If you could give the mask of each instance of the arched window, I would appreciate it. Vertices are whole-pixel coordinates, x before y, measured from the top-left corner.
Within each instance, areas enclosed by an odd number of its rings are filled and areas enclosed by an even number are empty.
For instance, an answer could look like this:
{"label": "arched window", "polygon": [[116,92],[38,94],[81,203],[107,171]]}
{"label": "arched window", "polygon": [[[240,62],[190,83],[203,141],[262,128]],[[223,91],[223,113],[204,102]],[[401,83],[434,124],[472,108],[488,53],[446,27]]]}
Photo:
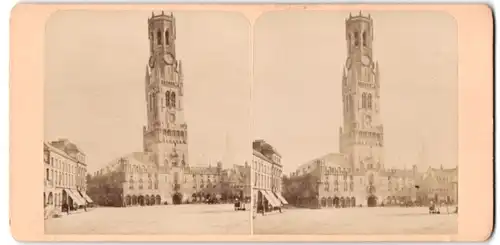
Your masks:
{"label": "arched window", "polygon": [[370,94],[368,94],[367,99],[367,107],[370,109],[372,109],[372,95]]}
{"label": "arched window", "polygon": [[143,189],[143,181],[141,178],[139,181],[139,189]]}
{"label": "arched window", "polygon": [[367,100],[366,102],[367,98],[366,93],[362,93],[362,108],[366,108],[367,106]]}
{"label": "arched window", "polygon": [[169,45],[170,43],[170,35],[169,30],[166,30],[165,35],[165,39],[166,45]]}
{"label": "arched window", "polygon": [[365,31],[363,31],[362,36],[362,40],[364,48],[365,47],[367,47],[367,36]]}
{"label": "arched window", "polygon": [[162,35],[160,31],[158,31],[157,34],[157,45],[162,45]]}
{"label": "arched window", "polygon": [[170,105],[170,91],[168,91],[165,93],[166,99],[165,98],[166,103],[166,106],[169,107]]}
{"label": "arched window", "polygon": [[172,107],[176,107],[176,97],[175,92],[172,92],[171,95],[171,105]]}
{"label": "arched window", "polygon": [[359,40],[360,36],[359,38],[359,34],[360,33],[356,32],[354,34],[354,44],[356,47],[359,46]]}
{"label": "arched window", "polygon": [[148,189],[152,189],[153,185],[152,187],[152,181],[153,180],[149,179],[148,184]]}

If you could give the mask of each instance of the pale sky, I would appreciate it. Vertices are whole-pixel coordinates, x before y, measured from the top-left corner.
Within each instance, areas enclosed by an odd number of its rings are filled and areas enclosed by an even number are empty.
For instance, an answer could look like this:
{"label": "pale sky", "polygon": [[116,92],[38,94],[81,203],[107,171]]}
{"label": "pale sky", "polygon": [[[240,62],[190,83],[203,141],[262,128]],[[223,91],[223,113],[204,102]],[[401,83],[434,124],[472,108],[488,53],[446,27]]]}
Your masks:
{"label": "pale sky", "polygon": [[[276,147],[281,154],[285,172],[292,172],[299,165],[327,153],[339,151],[338,132],[342,122],[341,80],[343,67],[347,56],[345,34],[345,18],[349,16],[349,12],[307,11],[281,11],[264,14],[255,23],[253,109],[254,135],[258,138],[263,138]],[[419,169],[431,166],[455,167],[457,163],[458,126],[457,121],[458,114],[457,33],[456,23],[452,16],[442,12],[370,12],[374,22],[374,58],[380,64],[381,102],[381,117],[384,128],[385,152],[385,167],[409,167],[417,162],[421,145],[425,144],[428,163],[419,163]]]}
{"label": "pale sky", "polygon": [[[151,16],[151,11],[65,11],[54,14],[46,24],[45,141],[67,138],[77,144],[87,155],[88,171],[93,172],[121,155],[142,150],[142,128],[146,123],[146,103],[144,91],[146,65],[149,57],[149,48],[147,19]],[[197,165],[224,159],[227,167],[233,164],[242,164],[251,157],[250,110],[251,101],[250,24],[241,14],[228,12],[176,12],[177,34],[177,58],[183,62],[185,95],[184,108],[188,126],[190,165]],[[226,132],[229,143],[226,147]],[[231,152],[225,156],[226,149]],[[162,11],[156,10],[157,15]]]}

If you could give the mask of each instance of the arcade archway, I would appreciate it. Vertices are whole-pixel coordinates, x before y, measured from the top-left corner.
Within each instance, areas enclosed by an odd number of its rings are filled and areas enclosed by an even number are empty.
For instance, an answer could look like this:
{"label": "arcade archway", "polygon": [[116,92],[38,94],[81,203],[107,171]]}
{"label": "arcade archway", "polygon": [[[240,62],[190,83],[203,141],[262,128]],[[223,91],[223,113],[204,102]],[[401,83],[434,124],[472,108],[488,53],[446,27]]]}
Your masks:
{"label": "arcade archway", "polygon": [[367,206],[369,207],[373,207],[377,206],[377,197],[373,195],[372,195],[368,197],[367,200]]}
{"label": "arcade archway", "polygon": [[178,192],[176,193],[172,196],[172,200],[173,204],[182,204],[182,194]]}

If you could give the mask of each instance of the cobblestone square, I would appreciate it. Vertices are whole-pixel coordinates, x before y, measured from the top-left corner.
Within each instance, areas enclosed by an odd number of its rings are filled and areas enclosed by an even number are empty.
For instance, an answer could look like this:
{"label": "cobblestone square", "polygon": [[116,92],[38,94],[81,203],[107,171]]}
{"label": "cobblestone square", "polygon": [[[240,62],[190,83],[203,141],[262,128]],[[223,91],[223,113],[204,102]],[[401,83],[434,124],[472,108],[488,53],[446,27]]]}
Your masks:
{"label": "cobblestone square", "polygon": [[251,230],[250,220],[251,216],[249,211],[235,211],[232,204],[209,205],[207,204],[188,204],[190,205],[144,206],[121,208],[100,207],[85,212],[72,214],[58,218],[49,219],[45,221],[45,232],[48,234],[167,234],[180,235],[191,234],[195,235],[228,234],[236,235],[243,234],[249,234]]}
{"label": "cobblestone square", "polygon": [[287,209],[280,213],[273,213],[265,216],[257,215],[253,222],[254,230],[254,234],[293,234],[310,235],[333,234],[452,234],[457,233],[458,229],[457,214],[442,214],[430,215],[427,208],[409,208],[388,207],[384,208],[375,208],[319,209],[315,210],[311,209]]}

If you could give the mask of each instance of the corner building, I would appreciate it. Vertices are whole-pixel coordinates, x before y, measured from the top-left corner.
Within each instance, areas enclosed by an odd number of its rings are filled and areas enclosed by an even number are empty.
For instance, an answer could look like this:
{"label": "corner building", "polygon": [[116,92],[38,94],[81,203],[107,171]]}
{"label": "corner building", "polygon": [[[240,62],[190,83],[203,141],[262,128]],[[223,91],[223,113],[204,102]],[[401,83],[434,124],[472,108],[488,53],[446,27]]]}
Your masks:
{"label": "corner building", "polygon": [[87,171],[86,157],[83,151],[73,143],[66,139],[60,139],[55,141],[45,142],[43,146],[45,175],[44,182],[44,208],[58,211],[62,211],[62,204],[68,204],[70,208],[84,206],[94,202],[86,193],[87,187],[85,178]]}
{"label": "corner building", "polygon": [[269,212],[274,209],[288,204],[287,200],[282,196],[282,177],[283,167],[281,163],[281,156],[273,146],[264,140],[255,140],[252,145],[253,150],[252,171],[253,178],[252,199],[254,209],[258,212]]}

